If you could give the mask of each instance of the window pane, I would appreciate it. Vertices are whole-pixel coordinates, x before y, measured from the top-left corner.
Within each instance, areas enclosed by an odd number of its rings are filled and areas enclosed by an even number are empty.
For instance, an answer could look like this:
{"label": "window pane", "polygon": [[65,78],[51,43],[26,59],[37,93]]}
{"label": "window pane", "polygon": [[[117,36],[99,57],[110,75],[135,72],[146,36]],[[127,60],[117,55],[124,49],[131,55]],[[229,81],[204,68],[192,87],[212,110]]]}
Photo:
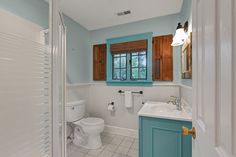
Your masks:
{"label": "window pane", "polygon": [[140,73],[139,78],[142,79],[146,79],[146,75],[147,71],[146,68],[140,68]]}
{"label": "window pane", "polygon": [[146,55],[142,55],[141,57],[140,55],[139,62],[139,66],[142,67],[146,67]]}
{"label": "window pane", "polygon": [[113,80],[127,80],[127,54],[125,53],[121,54],[117,54],[112,56],[113,58],[113,67],[112,71],[113,75]]}
{"label": "window pane", "polygon": [[121,57],[121,68],[125,68],[126,66],[126,57]]}
{"label": "window pane", "polygon": [[143,80],[147,79],[147,55],[146,51],[141,51],[143,52],[132,53],[131,55],[132,59],[131,72],[131,79],[136,80]]}
{"label": "window pane", "polygon": [[142,51],[144,52],[140,52],[140,55],[146,55],[146,51]]}
{"label": "window pane", "polygon": [[113,78],[113,79],[118,80],[120,79],[120,69],[114,69]]}
{"label": "window pane", "polygon": [[124,69],[121,69],[121,80],[126,80],[127,78],[127,76],[126,71],[128,70]]}
{"label": "window pane", "polygon": [[138,67],[138,56],[132,56],[132,67]]}
{"label": "window pane", "polygon": [[114,54],[114,57],[120,57],[120,54]]}
{"label": "window pane", "polygon": [[120,58],[114,58],[114,68],[120,68]]}
{"label": "window pane", "polygon": [[131,78],[134,79],[138,79],[138,68],[132,68],[132,74]]}

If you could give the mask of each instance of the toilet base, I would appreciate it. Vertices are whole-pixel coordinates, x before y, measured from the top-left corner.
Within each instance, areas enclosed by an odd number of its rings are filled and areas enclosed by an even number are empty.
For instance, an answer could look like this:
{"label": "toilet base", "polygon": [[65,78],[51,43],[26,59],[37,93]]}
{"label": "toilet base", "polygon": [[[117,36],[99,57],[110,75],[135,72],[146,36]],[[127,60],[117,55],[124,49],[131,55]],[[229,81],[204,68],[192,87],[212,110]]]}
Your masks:
{"label": "toilet base", "polygon": [[74,137],[73,143],[78,146],[85,147],[83,148],[90,149],[97,149],[101,147],[102,145],[100,134],[85,136],[84,136],[80,134],[75,134]]}

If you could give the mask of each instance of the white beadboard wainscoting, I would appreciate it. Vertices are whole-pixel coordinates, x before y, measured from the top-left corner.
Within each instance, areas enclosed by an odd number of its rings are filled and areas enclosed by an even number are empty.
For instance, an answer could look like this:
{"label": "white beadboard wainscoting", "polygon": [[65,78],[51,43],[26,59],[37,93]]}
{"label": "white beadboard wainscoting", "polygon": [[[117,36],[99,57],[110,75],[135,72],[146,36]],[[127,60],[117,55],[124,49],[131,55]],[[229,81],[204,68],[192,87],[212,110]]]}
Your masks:
{"label": "white beadboard wainscoting", "polygon": [[[129,134],[132,137],[137,137],[138,121],[138,116],[137,114],[143,105],[142,102],[151,101],[168,101],[170,96],[180,96],[181,93],[183,98],[187,103],[191,104],[191,95],[192,91],[190,87],[172,83],[157,83],[152,86],[145,87],[123,86],[108,86],[104,83],[86,83],[84,84],[76,84],[67,86],[67,102],[74,101],[79,100],[77,99],[82,99],[86,100],[86,109],[87,115],[103,118],[105,121],[105,132],[112,132],[116,134],[125,135]],[[133,94],[133,109],[126,109],[124,105],[124,94],[118,93],[118,90],[143,91],[143,95],[137,94]],[[106,109],[109,102],[114,102],[116,111],[112,113]]]}
{"label": "white beadboard wainscoting", "polygon": [[181,97],[188,105],[192,106],[192,87],[184,85],[180,85],[180,93]]}

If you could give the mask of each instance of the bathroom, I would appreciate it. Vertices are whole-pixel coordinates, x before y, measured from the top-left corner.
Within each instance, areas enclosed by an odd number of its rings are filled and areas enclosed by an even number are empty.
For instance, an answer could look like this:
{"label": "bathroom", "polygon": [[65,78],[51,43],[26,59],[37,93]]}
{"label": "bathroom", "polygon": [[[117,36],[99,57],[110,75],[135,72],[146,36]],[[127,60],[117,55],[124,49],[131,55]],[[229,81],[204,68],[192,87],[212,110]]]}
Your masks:
{"label": "bathroom", "polygon": [[232,69],[236,68],[235,59],[236,24],[235,13],[236,3],[232,0],[227,0],[223,3],[219,0],[149,0],[145,1],[125,0],[102,0],[98,1],[68,0],[20,0],[16,1],[0,0],[0,103],[0,156],[19,157],[30,157],[34,156],[45,157],[174,157],[236,157],[236,119],[235,115],[236,93],[236,72]]}
{"label": "bathroom", "polygon": [[[191,1],[187,0],[180,4],[176,2],[179,5],[177,11],[169,15],[158,17],[130,23],[89,31],[89,42],[87,45],[89,54],[82,54],[76,53],[80,49],[67,44],[67,79],[69,80],[67,86],[67,102],[70,103],[80,100],[85,100],[87,116],[102,118],[105,122],[105,126],[103,134],[102,134],[105,139],[103,146],[103,150],[99,149],[96,151],[77,151],[77,154],[99,155],[110,156],[114,155],[127,156],[138,156],[138,149],[131,149],[133,145],[137,146],[138,136],[139,120],[138,112],[147,101],[167,102],[172,99],[170,96],[182,97],[182,101],[190,106],[191,106],[191,101],[192,87],[191,79],[182,79],[181,72],[181,46],[173,47],[169,43],[168,47],[173,50],[172,54],[173,66],[171,70],[170,78],[163,78],[163,81],[155,79],[151,84],[142,83],[138,84],[125,84],[124,82],[118,85],[110,83],[106,80],[104,76],[99,78],[99,74],[95,74],[96,67],[97,67],[95,59],[96,58],[95,53],[101,53],[102,57],[102,51],[96,51],[96,46],[103,45],[110,39],[112,40],[120,37],[127,38],[130,36],[139,36],[141,34],[149,34],[146,32],[152,32],[152,37],[162,36],[171,34],[174,35],[178,22],[184,24],[187,20],[189,23],[188,32],[190,35],[191,29]],[[128,109],[125,105],[125,93],[119,93],[120,89],[122,92],[127,91],[138,92],[132,94],[132,107]],[[119,135],[123,138],[127,137],[133,142],[121,143],[123,141],[113,144],[112,140],[114,135]],[[114,111],[109,111],[107,106],[113,102],[114,104]],[[67,26],[67,35],[70,36],[70,28]],[[79,40],[79,34],[73,34],[77,40]],[[72,130],[69,128],[66,133],[70,134]],[[105,56],[101,61],[107,63]],[[143,94],[138,93],[142,90]],[[84,59],[88,57],[88,61]],[[79,75],[82,73],[87,75]],[[70,151],[71,147],[67,149]],[[72,156],[74,155],[72,151]]]}

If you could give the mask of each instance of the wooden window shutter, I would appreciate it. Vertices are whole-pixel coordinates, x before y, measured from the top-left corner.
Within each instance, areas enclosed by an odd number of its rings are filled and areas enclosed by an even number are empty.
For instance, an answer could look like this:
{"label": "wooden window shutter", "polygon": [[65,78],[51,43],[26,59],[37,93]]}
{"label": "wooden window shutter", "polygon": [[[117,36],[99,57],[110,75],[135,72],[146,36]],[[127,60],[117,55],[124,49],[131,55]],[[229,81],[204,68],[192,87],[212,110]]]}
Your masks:
{"label": "wooden window shutter", "polygon": [[162,70],[162,80],[168,81],[172,81],[173,79],[173,47],[171,45],[173,37],[172,35],[165,35],[167,36],[163,36],[162,54],[163,65]]}
{"label": "wooden window shutter", "polygon": [[93,48],[93,80],[98,81],[105,81],[106,79],[106,44],[102,44],[98,45],[94,45]]}
{"label": "wooden window shutter", "polygon": [[112,44],[111,43],[110,50],[112,54],[127,53],[133,52],[137,51],[136,52],[140,51],[147,50],[148,42],[147,40],[140,40],[138,41],[126,42],[122,43]]}
{"label": "wooden window shutter", "polygon": [[173,48],[171,45],[172,40],[173,36],[171,35],[167,35],[163,36],[153,37],[153,60],[152,58],[153,66],[153,80],[159,80],[168,81],[172,81],[173,79]]}

